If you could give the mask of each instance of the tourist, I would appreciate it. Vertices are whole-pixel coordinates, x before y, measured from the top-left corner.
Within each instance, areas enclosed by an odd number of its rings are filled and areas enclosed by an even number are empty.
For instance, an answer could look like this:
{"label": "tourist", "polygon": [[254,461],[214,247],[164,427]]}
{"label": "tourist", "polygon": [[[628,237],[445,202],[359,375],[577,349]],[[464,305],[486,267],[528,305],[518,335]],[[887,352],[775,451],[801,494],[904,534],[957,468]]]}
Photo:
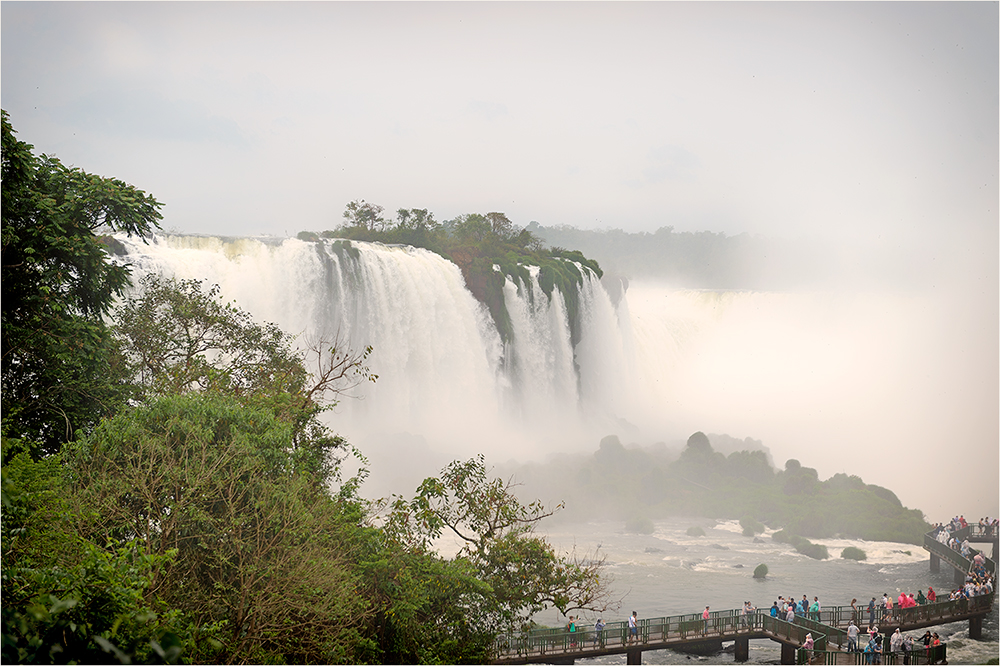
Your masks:
{"label": "tourist", "polygon": [[786,622],[790,623],[794,623],[795,619],[795,604],[789,604],[786,614],[785,618]]}
{"label": "tourist", "polygon": [[595,631],[594,642],[595,646],[599,643],[601,647],[604,647],[604,636],[603,631],[605,627],[605,623],[603,621],[600,617],[595,624]]}
{"label": "tourist", "polygon": [[890,649],[892,653],[898,652],[902,650],[903,638],[899,628],[897,627],[890,640]]}
{"label": "tourist", "polygon": [[872,598],[868,606],[869,618],[869,626],[873,625],[875,622],[875,614],[876,608],[875,597]]}
{"label": "tourist", "polygon": [[864,650],[865,662],[866,664],[870,664],[874,663],[875,649],[875,643],[874,636],[870,636],[869,640]]}
{"label": "tourist", "polygon": [[638,641],[637,614],[634,610],[632,614],[628,620],[629,636],[628,641],[630,642],[634,638]]}
{"label": "tourist", "polygon": [[928,602],[932,603],[936,602],[937,597],[935,592],[932,587],[929,586],[927,597]]}
{"label": "tourist", "polygon": [[850,604],[852,608],[852,618],[854,621],[858,621],[858,610],[856,606],[857,599],[853,597]]}
{"label": "tourist", "polygon": [[807,660],[812,658],[811,652],[814,646],[814,640],[811,633],[807,633],[802,648],[808,651],[806,656]]}
{"label": "tourist", "polygon": [[814,601],[810,608],[811,617],[814,621],[819,622],[820,620],[820,604],[818,600],[818,597],[814,597]]}
{"label": "tourist", "polygon": [[706,606],[702,614],[703,622],[704,620],[703,627],[703,634],[707,633],[709,623],[710,615],[710,607]]}
{"label": "tourist", "polygon": [[923,594],[922,590],[918,590],[918,595],[917,593],[916,601],[918,605],[924,605],[928,603],[928,599]]}
{"label": "tourist", "polygon": [[848,640],[848,644],[847,648],[848,652],[858,652],[858,644],[857,640],[859,633],[859,629],[853,620],[851,620],[847,630]]}

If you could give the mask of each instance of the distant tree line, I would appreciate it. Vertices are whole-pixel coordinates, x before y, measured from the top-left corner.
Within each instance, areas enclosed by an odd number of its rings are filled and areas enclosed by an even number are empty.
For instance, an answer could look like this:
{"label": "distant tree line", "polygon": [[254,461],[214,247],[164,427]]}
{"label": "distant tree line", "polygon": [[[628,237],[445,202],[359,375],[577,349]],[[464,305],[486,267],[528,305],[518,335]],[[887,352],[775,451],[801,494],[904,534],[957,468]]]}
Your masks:
{"label": "distant tree line", "polygon": [[826,277],[831,267],[825,246],[816,241],[802,238],[789,240],[744,233],[733,235],[708,231],[676,231],[673,226],[663,226],[651,232],[627,232],[620,229],[588,230],[567,225],[543,226],[531,221],[525,228],[546,243],[575,248],[599,261],[607,272],[629,278],[641,278],[662,280],[674,287],[731,290],[777,290],[807,285]]}
{"label": "distant tree line", "polygon": [[671,516],[700,516],[705,518],[739,520],[747,537],[762,532],[764,525],[784,532],[775,538],[807,548],[805,537],[828,538],[840,535],[853,538],[919,544],[930,527],[919,510],[905,508],[891,490],[864,482],[859,476],[839,473],[821,482],[816,471],[791,458],[781,470],[773,468],[762,450],[734,451],[727,456],[714,450],[706,434],[694,432],[678,455],[663,446],[643,449],[623,446],[616,436],[604,437],[597,451],[589,456],[563,456],[553,463],[529,463],[505,470],[518,476],[531,491],[545,490],[566,499],[570,509],[560,517],[565,520],[663,518]]}
{"label": "distant tree line", "polygon": [[[2,487],[0,491],[0,575],[3,592],[1,658],[8,663],[484,663],[496,634],[528,620],[543,607],[600,611],[613,606],[601,556],[557,553],[534,527],[556,509],[517,500],[511,484],[495,479],[482,457],[454,462],[423,482],[413,496],[368,502],[357,492],[367,474],[363,455],[319,419],[354,387],[379,379],[364,365],[371,349],[351,350],[337,340],[299,341],[220,298],[217,287],[151,275],[132,289],[128,267],[109,260],[107,232],[146,236],[158,228],[161,203],[132,185],[65,166],[17,139],[5,110],[2,114]],[[431,546],[446,531],[460,535],[466,545],[453,558],[441,558]],[[360,473],[345,479],[342,464],[349,455],[360,461]]]}

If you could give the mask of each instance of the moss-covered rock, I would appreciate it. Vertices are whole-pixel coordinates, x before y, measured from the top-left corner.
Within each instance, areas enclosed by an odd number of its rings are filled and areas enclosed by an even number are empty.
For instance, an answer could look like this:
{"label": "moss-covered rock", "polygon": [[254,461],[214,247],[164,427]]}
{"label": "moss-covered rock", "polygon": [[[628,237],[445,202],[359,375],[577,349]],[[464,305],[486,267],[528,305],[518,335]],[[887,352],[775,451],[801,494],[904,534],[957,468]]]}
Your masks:
{"label": "moss-covered rock", "polygon": [[654,531],[654,523],[649,517],[634,517],[626,520],[625,525],[625,532],[644,534],[652,534]]}

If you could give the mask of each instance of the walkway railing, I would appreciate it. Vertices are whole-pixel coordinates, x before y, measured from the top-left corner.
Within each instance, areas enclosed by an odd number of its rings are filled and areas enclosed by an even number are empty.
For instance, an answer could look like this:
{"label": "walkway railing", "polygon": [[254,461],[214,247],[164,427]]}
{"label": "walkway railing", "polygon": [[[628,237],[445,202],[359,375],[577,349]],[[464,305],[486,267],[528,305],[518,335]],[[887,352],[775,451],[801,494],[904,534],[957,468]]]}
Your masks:
{"label": "walkway railing", "polygon": [[[973,559],[963,557],[960,552],[940,542],[933,536],[933,532],[929,532],[924,535],[924,549],[962,571],[967,575],[973,570]],[[950,533],[950,537],[954,537],[960,542],[973,535],[978,529],[978,525],[965,527]],[[991,575],[996,575],[996,563],[980,550],[973,549],[973,551],[982,554],[984,561],[984,566]]]}
{"label": "walkway railing", "polygon": [[[913,664],[947,664],[947,644],[926,648],[922,644],[914,645],[914,649],[908,652],[899,651],[895,652],[887,651],[880,655],[880,663],[884,665]],[[796,664],[825,664],[864,665],[874,663],[874,654],[862,652],[851,652],[811,650],[797,649],[796,654]]]}
{"label": "walkway railing", "polygon": [[[846,606],[833,606],[822,609],[819,621],[796,615],[794,623],[772,617],[763,610],[744,615],[740,609],[711,612],[707,621],[698,613],[637,620],[638,640],[630,643],[627,622],[609,622],[600,633],[593,627],[580,627],[574,633],[561,628],[508,633],[498,636],[494,646],[494,658],[537,658],[548,654],[561,656],[575,652],[623,652],[633,644],[648,649],[650,644],[677,643],[733,639],[740,636],[765,635],[790,644],[801,645],[807,633],[812,633],[816,652],[834,652],[844,655],[848,642],[846,629],[852,618],[860,628],[870,623],[867,608]],[[932,603],[910,608],[876,609],[875,622],[887,637],[886,627],[901,627],[903,631],[964,619],[968,616],[991,612],[995,593],[970,598]],[[825,662],[816,663],[864,663],[851,661]],[[859,641],[865,641],[865,632],[862,628]]]}
{"label": "walkway railing", "polygon": [[[987,613],[992,609],[996,592],[953,601],[944,600],[908,608],[894,606],[892,610],[875,608],[874,623],[881,627],[888,626],[916,627],[937,624],[970,614]],[[838,628],[845,628],[852,618],[857,626],[863,627],[872,623],[867,607],[858,607],[856,612],[849,606],[834,606],[821,611],[821,623]]]}

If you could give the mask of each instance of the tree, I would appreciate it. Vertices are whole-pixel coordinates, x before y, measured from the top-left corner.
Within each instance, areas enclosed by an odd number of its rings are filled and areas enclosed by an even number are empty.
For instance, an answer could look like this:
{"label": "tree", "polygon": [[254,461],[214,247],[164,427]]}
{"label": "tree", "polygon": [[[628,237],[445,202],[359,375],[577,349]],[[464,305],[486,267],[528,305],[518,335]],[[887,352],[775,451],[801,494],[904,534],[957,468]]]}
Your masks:
{"label": "tree", "polygon": [[346,227],[355,227],[369,231],[381,232],[385,231],[386,221],[383,216],[384,208],[379,205],[365,202],[363,199],[349,202],[343,214]]}
{"label": "tree", "polygon": [[173,616],[155,603],[147,603],[143,597],[152,577],[173,555],[152,556],[139,551],[134,544],[111,544],[103,549],[76,535],[61,451],[36,461],[21,441],[5,438],[2,484],[2,567],[0,573],[4,593],[2,619],[2,658],[5,663],[99,662],[156,660],[173,663],[180,654],[180,640],[172,629]]}
{"label": "tree", "polygon": [[457,557],[467,560],[490,587],[489,614],[483,621],[491,630],[498,631],[518,625],[516,620],[526,620],[546,607],[553,606],[565,613],[575,610],[605,611],[612,606],[608,577],[601,578],[604,558],[580,558],[575,555],[559,556],[546,540],[534,533],[535,524],[554,513],[537,501],[524,505],[515,497],[513,482],[489,477],[482,455],[467,461],[454,461],[442,470],[441,477],[426,478],[411,501],[396,498],[387,528],[390,534],[418,548],[426,548],[447,529],[465,543]]}
{"label": "tree", "polygon": [[162,204],[140,190],[117,179],[99,177],[62,164],[58,159],[44,155],[35,157],[32,146],[17,139],[6,111],[2,111],[2,376],[2,412],[8,436],[27,437],[38,442],[36,454],[54,452],[80,428],[87,428],[115,410],[126,397],[122,392],[120,358],[102,319],[128,284],[129,267],[112,263],[97,232],[107,230],[142,236],[157,228]]}
{"label": "tree", "polygon": [[231,303],[220,303],[217,284],[204,291],[200,280],[177,280],[152,274],[141,279],[141,292],[125,300],[117,315],[116,335],[121,336],[132,377],[143,397],[203,391],[222,393],[246,402],[267,403],[278,417],[292,424],[291,439],[296,448],[304,447],[312,451],[317,469],[336,462],[330,456],[347,445],[317,420],[320,413],[364,381],[374,381],[378,378],[363,364],[373,349],[354,352],[342,340],[314,342],[301,351],[292,347],[294,339],[272,323],[257,323],[250,314]]}
{"label": "tree", "polygon": [[72,479],[72,496],[80,518],[79,533],[92,542],[120,541],[137,544],[143,553],[159,556],[172,554],[171,561],[152,578],[145,596],[181,612],[189,623],[190,639],[186,658],[198,663],[343,663],[352,660],[368,612],[354,568],[358,507],[349,495],[330,496],[307,451],[292,447],[292,425],[276,417],[269,406],[213,392],[162,396],[103,422],[90,434],[65,449],[67,469]]}

